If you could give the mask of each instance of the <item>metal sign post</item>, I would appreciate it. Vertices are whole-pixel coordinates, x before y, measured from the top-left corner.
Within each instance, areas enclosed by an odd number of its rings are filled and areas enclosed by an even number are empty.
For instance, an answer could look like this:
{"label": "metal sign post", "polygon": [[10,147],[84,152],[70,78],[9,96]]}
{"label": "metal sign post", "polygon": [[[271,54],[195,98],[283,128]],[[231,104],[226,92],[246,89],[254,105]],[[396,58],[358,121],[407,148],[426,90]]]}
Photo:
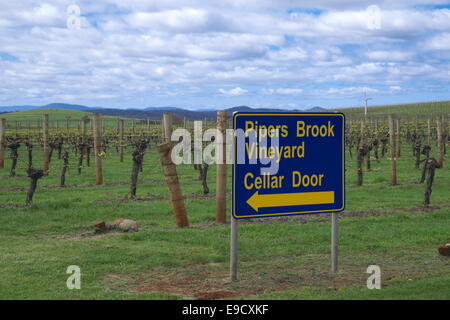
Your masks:
{"label": "metal sign post", "polygon": [[232,215],[231,218],[231,222],[230,220],[231,225],[230,254],[230,278],[233,282],[237,280],[237,257],[238,243],[237,245],[238,239],[238,227],[237,222],[238,222]]}
{"label": "metal sign post", "polygon": [[339,243],[338,236],[338,217],[336,213],[332,213],[332,218],[331,239],[331,272],[333,273],[337,273],[338,271],[338,247]]}

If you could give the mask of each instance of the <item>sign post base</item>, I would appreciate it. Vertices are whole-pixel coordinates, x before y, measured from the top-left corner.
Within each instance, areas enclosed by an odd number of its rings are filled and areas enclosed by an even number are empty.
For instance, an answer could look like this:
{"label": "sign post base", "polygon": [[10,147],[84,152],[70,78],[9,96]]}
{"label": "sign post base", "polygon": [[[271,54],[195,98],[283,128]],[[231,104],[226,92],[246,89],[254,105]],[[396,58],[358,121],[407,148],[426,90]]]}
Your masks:
{"label": "sign post base", "polygon": [[339,235],[338,214],[336,213],[332,213],[331,234],[331,272],[335,274],[338,272],[338,253],[339,239]]}
{"label": "sign post base", "polygon": [[230,239],[231,243],[230,248],[230,280],[233,281],[237,281],[237,252],[238,248],[237,244],[238,238],[238,231],[237,220],[232,216],[230,221],[231,225],[231,235]]}

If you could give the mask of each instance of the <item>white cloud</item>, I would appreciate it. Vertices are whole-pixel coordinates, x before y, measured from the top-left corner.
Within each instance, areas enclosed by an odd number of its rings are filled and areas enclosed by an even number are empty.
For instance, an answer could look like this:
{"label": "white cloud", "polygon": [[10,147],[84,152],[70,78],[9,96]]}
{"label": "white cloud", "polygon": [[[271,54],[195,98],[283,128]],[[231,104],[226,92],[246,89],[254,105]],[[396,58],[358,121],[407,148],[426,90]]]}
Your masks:
{"label": "white cloud", "polygon": [[38,24],[52,24],[56,21],[60,20],[65,14],[61,12],[54,6],[50,4],[45,3],[37,7],[35,7],[25,11],[18,12],[18,16],[22,18],[25,22],[29,23]]}
{"label": "white cloud", "polygon": [[389,88],[389,92],[394,94],[402,92],[404,90],[399,86],[390,86]]}
{"label": "white cloud", "polygon": [[331,88],[326,91],[326,94],[331,95],[337,95],[358,96],[362,96],[364,93],[369,94],[374,94],[379,92],[379,90],[374,88],[366,87],[347,87],[345,88]]}
{"label": "white cloud", "polygon": [[443,50],[450,51],[450,32],[448,33],[442,33],[432,37],[425,41],[423,45],[426,50],[439,50],[439,51]]}
{"label": "white cloud", "polygon": [[278,94],[279,95],[297,95],[303,93],[303,89],[295,88],[280,88],[272,89],[274,88],[269,88],[267,89],[262,89],[262,93],[268,95]]}
{"label": "white cloud", "polygon": [[370,60],[385,61],[407,61],[411,59],[415,54],[415,52],[400,51],[396,51],[392,50],[393,51],[371,51],[366,53],[366,55]]}
{"label": "white cloud", "polygon": [[[374,1],[340,1],[326,0],[294,2],[286,0],[228,0],[217,2],[169,0],[165,1],[139,0],[121,1],[117,0],[77,1],[81,9],[82,30],[69,30],[66,25],[68,3],[55,0],[49,0],[37,5],[35,1],[26,0],[18,2],[4,1],[0,15],[0,79],[2,86],[0,101],[16,101],[23,96],[30,97],[30,103],[39,99],[50,101],[57,98],[80,97],[87,99],[105,99],[116,97],[127,99],[147,94],[151,99],[155,96],[195,96],[199,99],[213,99],[204,92],[211,92],[211,88],[221,88],[218,93],[230,97],[256,98],[261,93],[265,93],[264,99],[294,99],[297,94],[310,95],[309,86],[326,93],[349,96],[362,93],[360,88],[386,86],[377,93],[401,93],[408,82],[448,83],[450,79],[449,65],[450,53],[450,9],[421,9],[412,5],[436,4],[444,1],[377,1],[382,10],[381,30],[370,30],[367,26],[366,8]],[[325,10],[310,13],[307,8]]]}
{"label": "white cloud", "polygon": [[239,87],[234,88],[229,90],[227,90],[220,88],[219,91],[220,93],[227,96],[239,96],[247,93],[248,91]]}
{"label": "white cloud", "polygon": [[308,54],[303,48],[297,47],[288,47],[290,48],[286,48],[279,51],[273,51],[269,53],[268,52],[268,57],[273,60],[278,61],[286,61],[301,60],[305,60],[308,58]]}
{"label": "white cloud", "polygon": [[191,8],[183,8],[178,9],[150,12],[139,12],[129,15],[126,20],[130,26],[140,28],[165,31],[186,33],[195,32],[207,32],[225,30],[229,27],[229,21],[219,13],[211,12],[203,9]]}

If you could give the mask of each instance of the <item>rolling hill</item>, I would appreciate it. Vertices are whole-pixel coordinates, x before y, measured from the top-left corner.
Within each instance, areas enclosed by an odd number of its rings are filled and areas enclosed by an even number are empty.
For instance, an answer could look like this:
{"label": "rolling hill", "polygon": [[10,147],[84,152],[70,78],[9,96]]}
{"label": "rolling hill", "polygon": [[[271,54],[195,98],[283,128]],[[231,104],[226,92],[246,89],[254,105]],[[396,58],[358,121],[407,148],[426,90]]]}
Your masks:
{"label": "rolling hill", "polygon": [[[75,110],[57,109],[41,109],[37,109],[15,112],[1,114],[1,118],[4,118],[8,121],[34,121],[41,120],[44,114],[49,114],[52,121],[53,120],[65,120],[69,118],[74,119],[80,119],[86,116],[90,116],[94,113]],[[108,117],[107,118],[115,119],[115,117]]]}
{"label": "rolling hill", "polygon": [[[41,118],[43,114],[47,113],[51,114],[52,119],[59,120],[64,120],[68,117],[77,118],[81,118],[86,115],[96,113],[112,118],[127,118],[160,120],[165,112],[172,112],[178,119],[197,120],[205,119],[212,120],[216,119],[217,110],[210,110],[194,111],[171,106],[140,109],[118,109],[110,108],[90,107],[74,104],[53,103],[45,106],[37,107],[30,106],[6,107],[0,107],[0,113],[5,110],[9,113],[3,113],[1,117],[11,120],[22,120],[26,117],[31,120]],[[368,108],[369,115],[385,115],[389,114],[408,115],[425,115],[450,114],[450,101],[441,101],[437,102],[428,102],[409,104],[405,104],[382,106],[373,106]],[[328,109],[320,107],[314,107],[306,111],[322,112],[320,111],[337,111],[342,112],[349,116],[359,116],[364,114],[364,108],[360,107],[354,108]],[[238,106],[226,109],[230,115],[234,112],[238,111],[243,112],[279,112],[285,110],[277,109],[271,109],[253,108],[246,106]],[[292,111],[304,111],[306,110],[289,110]]]}
{"label": "rolling hill", "polygon": [[[14,120],[22,120],[24,116],[39,119],[43,114],[48,113],[56,120],[64,120],[68,116],[75,118],[80,118],[90,113],[96,113],[115,118],[127,118],[144,119],[148,118],[154,120],[158,120],[162,118],[164,113],[168,112],[172,113],[181,119],[185,118],[189,120],[197,120],[206,119],[211,120],[216,119],[217,114],[216,110],[195,111],[174,107],[163,107],[140,109],[125,109],[103,108],[96,108],[78,105],[55,103],[40,107],[34,107],[26,106],[22,111],[19,106],[19,110],[3,114],[3,118]],[[239,111],[244,112],[279,112],[284,110],[276,109],[250,108],[246,106],[239,106],[227,109],[228,114]],[[0,107],[0,112],[3,110],[12,110],[17,107]],[[327,110],[316,106],[313,111]]]}
{"label": "rolling hill", "polygon": [[[419,103],[405,104],[382,106],[373,106],[368,108],[368,115],[386,115],[390,114],[403,115],[433,115],[450,113],[450,101],[440,101],[438,102],[427,102]],[[337,110],[344,113],[349,116],[358,115],[358,114],[363,115],[364,113],[364,107],[359,107],[357,108],[344,108]]]}

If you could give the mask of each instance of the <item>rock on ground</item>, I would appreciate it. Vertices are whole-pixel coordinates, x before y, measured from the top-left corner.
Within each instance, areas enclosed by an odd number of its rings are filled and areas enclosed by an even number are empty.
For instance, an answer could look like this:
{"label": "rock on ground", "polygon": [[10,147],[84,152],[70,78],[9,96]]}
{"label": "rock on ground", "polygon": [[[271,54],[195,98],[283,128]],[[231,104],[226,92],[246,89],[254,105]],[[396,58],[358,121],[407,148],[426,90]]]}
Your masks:
{"label": "rock on ground", "polygon": [[443,245],[439,247],[438,248],[439,253],[444,256],[450,256],[450,242],[449,244]]}
{"label": "rock on ground", "polygon": [[111,224],[111,229],[115,229],[119,230],[123,232],[138,232],[139,230],[139,228],[137,222],[133,220],[121,218],[114,220]]}

